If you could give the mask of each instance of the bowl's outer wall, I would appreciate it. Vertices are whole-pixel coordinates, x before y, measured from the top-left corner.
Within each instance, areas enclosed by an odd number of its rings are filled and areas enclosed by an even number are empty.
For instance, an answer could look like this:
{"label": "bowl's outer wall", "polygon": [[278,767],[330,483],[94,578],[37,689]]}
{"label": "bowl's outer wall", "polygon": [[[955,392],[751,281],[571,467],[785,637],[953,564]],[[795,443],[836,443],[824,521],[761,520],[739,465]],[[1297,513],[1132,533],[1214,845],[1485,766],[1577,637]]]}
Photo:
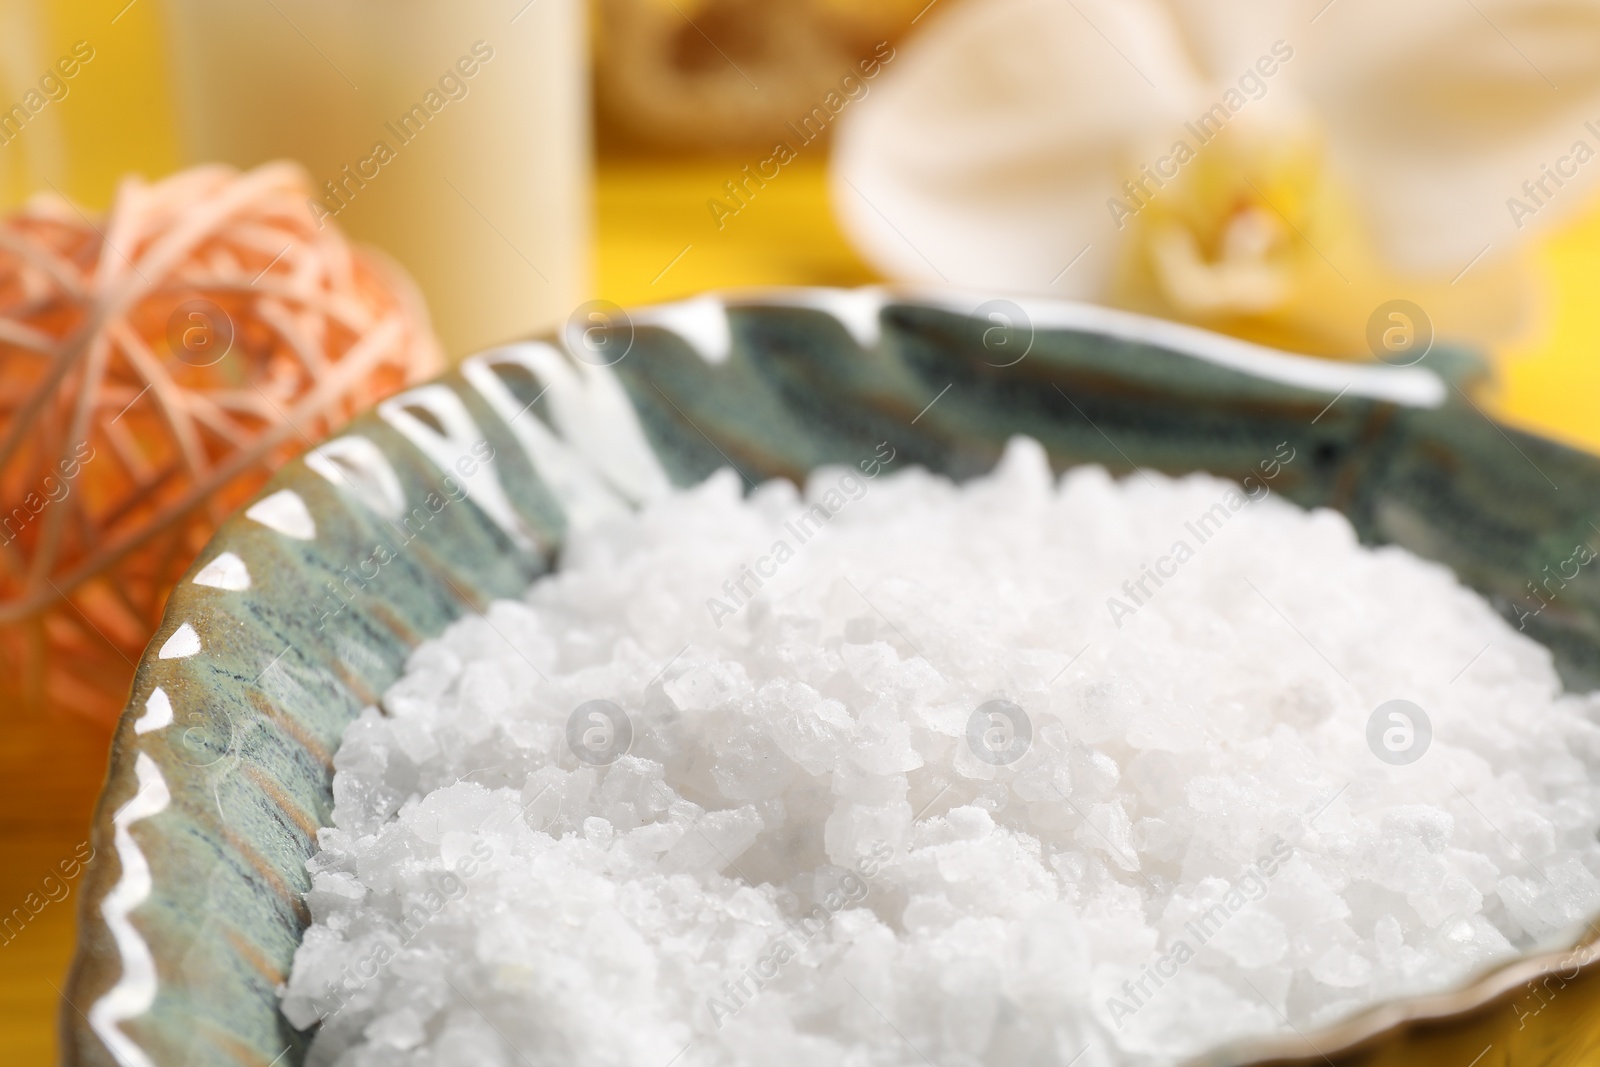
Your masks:
{"label": "bowl's outer wall", "polygon": [[[1596,534],[1600,459],[1494,424],[1459,393],[1432,411],[1290,387],[1162,349],[1088,333],[1039,331],[1026,358],[1008,367],[982,344],[988,322],[907,302],[892,302],[881,312],[882,340],[864,351],[835,317],[798,307],[731,306],[732,356],[711,366],[678,334],[640,325],[616,371],[672,481],[685,486],[732,462],[751,481],[871,460],[886,441],[896,470],[919,464],[961,479],[990,469],[1011,434],[1037,437],[1058,469],[1082,463],[1259,478],[1286,445],[1295,455],[1267,485],[1306,506],[1333,506],[1349,516],[1365,541],[1395,543],[1448,565],[1552,651],[1570,688],[1600,688],[1600,581],[1590,567],[1564,583],[1537,616],[1529,589]],[[95,853],[80,900],[80,940],[62,1010],[65,1063],[97,1066],[116,1062],[84,1017],[123,972],[100,907],[121,874],[110,818],[135,793],[134,757],[147,752],[170,785],[171,806],[130,830],[152,868],[153,890],[131,917],[155,957],[159,983],[154,1005],[121,1027],[155,1064],[300,1064],[308,1040],[281,1017],[276,994],[309,917],[303,903],[316,829],[331,818],[332,756],[345,725],[397,678],[410,648],[497,597],[515,597],[552,564],[564,530],[560,509],[507,426],[455,371],[438,379],[461,398],[493,450],[502,484],[537,545],[521,550],[470,500],[446,505],[374,580],[349,585],[354,569],[395,532],[351,496],[295,460],[262,493],[294,488],[318,524],[314,541],[294,541],[237,515],[224,525],[195,568],[228,549],[246,560],[254,582],[245,593],[180,583],[139,669],[118,730],[93,832]],[[374,413],[346,428],[377,443],[399,473],[409,508],[442,491],[442,472]],[[132,725],[156,685],[172,698],[174,727],[137,736]],[[1378,1062],[1428,1035],[1412,1024],[1381,1046],[1353,1048],[1342,1059]],[[186,621],[202,635],[203,654],[162,661],[155,652]],[[1479,1009],[1516,1023],[1508,994]],[[532,403],[539,384],[506,375],[506,385]]]}

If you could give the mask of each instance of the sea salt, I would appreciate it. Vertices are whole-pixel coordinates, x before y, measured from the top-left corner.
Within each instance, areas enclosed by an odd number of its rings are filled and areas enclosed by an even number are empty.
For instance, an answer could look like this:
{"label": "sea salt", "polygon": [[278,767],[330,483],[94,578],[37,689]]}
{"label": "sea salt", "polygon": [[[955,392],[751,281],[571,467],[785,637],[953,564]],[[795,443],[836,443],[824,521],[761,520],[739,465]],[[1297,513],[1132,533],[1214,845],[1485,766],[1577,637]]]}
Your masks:
{"label": "sea salt", "polygon": [[1255,484],[1142,473],[1117,481],[1093,466],[1053,478],[1037,443],[1015,440],[993,475],[958,487],[918,469],[891,473],[878,458],[815,473],[805,494],[777,481],[746,495],[732,471],[570,538],[559,572],[416,648],[403,678],[348,728],[336,758],[334,827],[321,831],[308,902],[313,918],[281,996],[289,1020],[317,1030],[310,1062],[347,1065],[590,1065],[1171,1064],[1233,1039],[1310,1030],[1384,999],[1447,987],[1519,952],[1560,941],[1600,910],[1600,742],[1595,697],[1563,695],[1547,650],[1518,633],[1444,568],[1394,548],[1364,548],[1338,513],[1300,510]]}

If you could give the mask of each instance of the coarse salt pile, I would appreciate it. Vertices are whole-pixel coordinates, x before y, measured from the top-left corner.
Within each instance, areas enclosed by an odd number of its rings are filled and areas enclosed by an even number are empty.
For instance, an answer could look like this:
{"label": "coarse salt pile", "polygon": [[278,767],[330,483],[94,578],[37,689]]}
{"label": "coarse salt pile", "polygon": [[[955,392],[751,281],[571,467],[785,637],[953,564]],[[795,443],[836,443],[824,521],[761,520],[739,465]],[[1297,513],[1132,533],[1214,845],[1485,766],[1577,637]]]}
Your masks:
{"label": "coarse salt pile", "polygon": [[1016,440],[992,476],[958,487],[919,470],[822,469],[802,496],[784,482],[743,497],[731,472],[571,540],[560,572],[418,647],[403,678],[349,727],[337,756],[335,827],[321,832],[309,902],[314,917],[283,992],[283,1011],[299,1027],[321,1022],[310,1062],[349,1065],[608,1065],[1169,1064],[1232,1039],[1313,1028],[1381,999],[1447,986],[1513,954],[1561,940],[1600,909],[1600,736],[1593,697],[1563,696],[1547,650],[1515,632],[1446,569],[1392,548],[1363,548],[1339,514],[1304,510],[1207,476],[1112,478],[1096,467],[1052,477],[1037,443]]}

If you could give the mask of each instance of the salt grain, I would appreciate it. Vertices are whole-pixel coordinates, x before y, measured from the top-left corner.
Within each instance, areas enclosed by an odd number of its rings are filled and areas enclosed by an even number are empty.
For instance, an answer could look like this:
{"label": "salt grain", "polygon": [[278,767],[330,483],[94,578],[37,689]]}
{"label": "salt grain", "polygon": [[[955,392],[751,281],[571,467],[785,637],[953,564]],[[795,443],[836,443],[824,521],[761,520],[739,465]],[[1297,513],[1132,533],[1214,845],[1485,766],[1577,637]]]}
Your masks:
{"label": "salt grain", "polygon": [[[731,472],[570,538],[560,572],[416,649],[404,678],[349,727],[336,758],[334,826],[321,832],[308,902],[313,917],[281,1001],[296,1026],[320,1024],[309,1062],[346,1065],[533,1064],[1170,1064],[1225,1041],[1322,1025],[1376,1001],[1447,986],[1513,954],[1562,940],[1600,909],[1600,739],[1594,698],[1563,695],[1546,650],[1515,632],[1446,569],[1393,548],[1362,548],[1345,520],[1202,476],[1112,478],[1092,467],[1053,480],[1036,443],[1016,440],[993,475],[959,488],[923,472],[817,471],[804,498],[781,482],[743,498]],[[1432,727],[1418,759],[1386,717],[1374,729],[1400,747],[1368,744],[1375,709],[1410,700]]]}

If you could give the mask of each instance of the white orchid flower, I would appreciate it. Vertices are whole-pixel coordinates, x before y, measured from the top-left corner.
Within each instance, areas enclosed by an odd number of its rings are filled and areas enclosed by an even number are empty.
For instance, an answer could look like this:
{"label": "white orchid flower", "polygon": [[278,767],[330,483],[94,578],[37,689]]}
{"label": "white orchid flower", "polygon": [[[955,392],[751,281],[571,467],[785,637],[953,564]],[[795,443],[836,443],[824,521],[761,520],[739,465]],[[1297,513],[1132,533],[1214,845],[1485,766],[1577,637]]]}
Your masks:
{"label": "white orchid flower", "polygon": [[1305,351],[1364,357],[1376,307],[1401,297],[1421,306],[1443,336],[1482,342],[1504,336],[1516,322],[1525,290],[1514,250],[1535,230],[1587,206],[1600,170],[1600,0],[945,0],[950,10],[932,9],[873,93],[841,122],[833,158],[833,199],[843,227],[865,257],[890,277],[1113,303]]}

